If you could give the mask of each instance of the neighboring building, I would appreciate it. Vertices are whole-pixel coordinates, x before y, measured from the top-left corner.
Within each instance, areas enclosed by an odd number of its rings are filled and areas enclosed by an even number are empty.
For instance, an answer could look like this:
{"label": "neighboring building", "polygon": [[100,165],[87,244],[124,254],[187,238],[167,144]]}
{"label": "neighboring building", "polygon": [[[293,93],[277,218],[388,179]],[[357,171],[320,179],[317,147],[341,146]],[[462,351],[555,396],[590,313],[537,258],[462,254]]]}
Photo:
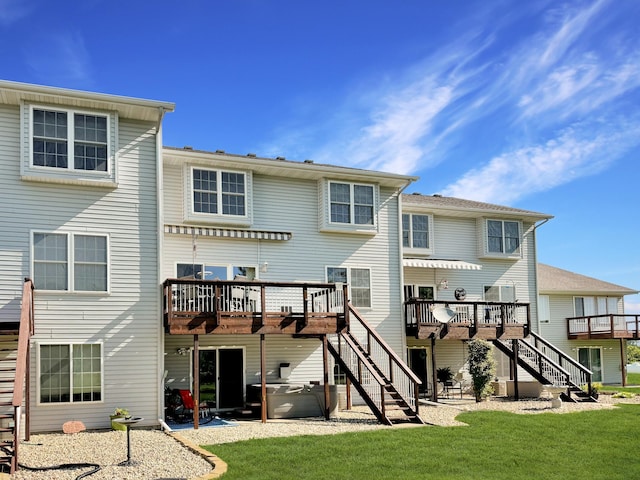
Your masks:
{"label": "neighboring building", "polygon": [[[427,385],[429,396],[434,393],[434,385],[438,384],[433,368],[448,367],[455,373],[459,372],[466,375],[467,361],[466,341],[472,338],[484,338],[488,340],[526,338],[531,330],[537,333],[536,276],[536,228],[553,217],[549,215],[486,203],[436,195],[404,194],[403,199],[403,256],[405,300],[418,299],[407,309],[407,337],[408,359],[413,369]],[[431,308],[446,304],[456,313],[446,327],[441,327],[430,315],[427,319],[424,312],[416,314],[416,310],[423,306]],[[499,354],[498,377],[509,378],[509,365],[504,356]],[[505,326],[509,333],[500,325],[504,318]]]}
{"label": "neighboring building", "polygon": [[162,330],[160,321],[158,262],[159,198],[161,158],[161,124],[164,113],[175,109],[171,103],[0,81],[0,199],[3,233],[0,237],[0,322],[17,322],[20,318],[21,289],[26,276],[35,282],[35,333],[31,338],[30,426],[32,431],[60,430],[66,420],[80,420],[89,428],[106,427],[115,407],[130,407],[150,425],[155,424],[162,398]]}
{"label": "neighboring building", "polygon": [[540,263],[538,267],[539,313],[540,334],[567,353],[593,372],[593,381],[614,384],[626,384],[626,339],[640,339],[638,324],[640,315],[626,315],[624,311],[624,295],[638,294],[638,291]]}

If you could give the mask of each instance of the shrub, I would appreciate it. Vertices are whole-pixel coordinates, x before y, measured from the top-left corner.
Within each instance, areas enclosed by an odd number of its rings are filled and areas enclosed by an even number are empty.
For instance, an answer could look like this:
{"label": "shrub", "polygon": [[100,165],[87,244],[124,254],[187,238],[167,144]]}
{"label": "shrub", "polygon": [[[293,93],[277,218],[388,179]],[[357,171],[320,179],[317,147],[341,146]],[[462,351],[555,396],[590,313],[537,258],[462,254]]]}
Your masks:
{"label": "shrub", "polygon": [[485,340],[479,339],[475,339],[468,342],[468,352],[469,372],[472,378],[473,390],[477,403],[494,392],[491,383],[495,377],[496,365],[492,350],[492,345]]}

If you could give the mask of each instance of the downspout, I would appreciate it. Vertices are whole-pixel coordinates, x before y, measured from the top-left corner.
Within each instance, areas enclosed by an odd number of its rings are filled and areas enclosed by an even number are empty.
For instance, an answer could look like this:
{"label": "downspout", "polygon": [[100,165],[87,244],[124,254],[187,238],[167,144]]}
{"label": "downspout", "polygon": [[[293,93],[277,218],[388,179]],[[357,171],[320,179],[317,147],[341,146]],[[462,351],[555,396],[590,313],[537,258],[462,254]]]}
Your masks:
{"label": "downspout", "polygon": [[401,356],[406,362],[408,360],[407,353],[406,322],[404,316],[404,279],[403,256],[402,233],[402,192],[414,181],[411,179],[397,191],[398,199],[398,241],[399,268],[400,290],[400,303],[401,307],[400,311],[401,323],[401,337],[403,348]]}
{"label": "downspout", "polygon": [[536,229],[548,222],[551,219],[547,218],[538,224],[534,224],[532,232],[534,233],[534,250],[533,254],[534,260],[535,284],[535,302],[536,310],[536,333],[541,335],[540,320],[539,310],[538,305],[539,293],[538,270],[537,247],[537,240],[535,237]]}
{"label": "downspout", "polygon": [[157,210],[157,239],[156,246],[157,250],[156,259],[157,266],[156,270],[157,280],[156,287],[159,290],[157,300],[157,334],[158,338],[157,345],[157,361],[158,369],[156,373],[157,383],[157,403],[158,408],[157,415],[157,419],[164,419],[164,332],[162,319],[163,309],[163,295],[161,285],[163,250],[164,222],[164,215],[163,200],[164,194],[163,183],[163,159],[162,150],[163,146],[162,137],[162,122],[166,111],[163,107],[159,107],[159,117],[156,126],[156,172],[157,176],[156,183],[157,196],[156,200]]}

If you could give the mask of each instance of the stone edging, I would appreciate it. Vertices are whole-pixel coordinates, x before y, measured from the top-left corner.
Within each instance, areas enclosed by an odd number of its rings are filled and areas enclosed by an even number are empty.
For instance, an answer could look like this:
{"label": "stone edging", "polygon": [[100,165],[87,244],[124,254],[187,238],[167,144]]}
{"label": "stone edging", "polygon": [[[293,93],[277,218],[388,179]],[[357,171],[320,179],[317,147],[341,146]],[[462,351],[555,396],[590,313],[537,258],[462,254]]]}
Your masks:
{"label": "stone edging", "polygon": [[211,464],[213,468],[211,472],[191,480],[208,480],[220,478],[223,474],[227,472],[227,464],[221,459],[214,454],[196,445],[178,433],[172,432],[164,432],[173,438],[194,453],[202,457],[206,461]]}

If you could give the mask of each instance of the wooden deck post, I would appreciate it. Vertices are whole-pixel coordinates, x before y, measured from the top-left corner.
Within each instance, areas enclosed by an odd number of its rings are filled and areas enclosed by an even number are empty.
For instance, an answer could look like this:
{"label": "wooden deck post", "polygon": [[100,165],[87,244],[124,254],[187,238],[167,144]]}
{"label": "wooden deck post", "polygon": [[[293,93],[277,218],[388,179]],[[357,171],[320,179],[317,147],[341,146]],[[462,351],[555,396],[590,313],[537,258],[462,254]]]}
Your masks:
{"label": "wooden deck post", "polygon": [[435,343],[435,336],[433,333],[430,338],[431,340],[431,352],[432,374],[432,383],[433,385],[432,400],[437,403],[437,375],[436,366]]}
{"label": "wooden deck post", "polygon": [[196,333],[194,336],[193,363],[193,395],[192,395],[194,402],[193,416],[194,430],[199,428],[199,359],[199,337]]}
{"label": "wooden deck post", "polygon": [[326,420],[330,420],[330,413],[331,407],[330,398],[329,373],[328,350],[328,345],[327,334],[322,335],[323,351],[323,371],[324,393],[325,410],[324,412]]}
{"label": "wooden deck post", "polygon": [[260,334],[260,360],[261,382],[261,419],[262,423],[266,423],[267,419],[267,409],[266,386],[266,347],[265,334]]}
{"label": "wooden deck post", "polygon": [[620,338],[620,348],[621,362],[622,382],[622,386],[625,387],[627,386],[627,376],[626,365],[627,361],[625,353],[625,340],[622,338]]}
{"label": "wooden deck post", "polygon": [[516,401],[519,400],[518,376],[518,347],[519,347],[517,339],[513,339],[512,342],[513,355],[512,362],[512,368],[514,387],[514,397]]}

